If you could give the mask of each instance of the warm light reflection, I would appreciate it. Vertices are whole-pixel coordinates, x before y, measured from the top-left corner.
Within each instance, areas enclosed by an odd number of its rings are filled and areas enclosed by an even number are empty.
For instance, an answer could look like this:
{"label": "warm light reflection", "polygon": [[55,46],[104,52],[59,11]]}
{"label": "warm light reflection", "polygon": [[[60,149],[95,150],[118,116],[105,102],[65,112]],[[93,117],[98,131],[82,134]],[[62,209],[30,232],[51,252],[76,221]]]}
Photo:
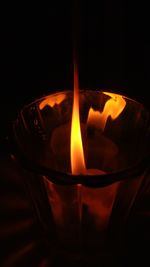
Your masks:
{"label": "warm light reflection", "polygon": [[110,96],[110,98],[105,104],[104,108],[102,112],[98,111],[96,111],[92,108],[90,108],[88,116],[87,124],[103,130],[105,129],[106,123],[109,116],[114,120],[119,116],[124,109],[126,105],[126,102],[123,97],[117,94],[106,92],[102,92],[106,95]]}
{"label": "warm light reflection", "polygon": [[82,142],[81,132],[80,125],[79,106],[79,91],[78,76],[78,72],[76,62],[74,65],[74,88],[73,107],[72,116],[71,135],[71,164],[72,174],[84,174],[85,172],[85,164],[83,147]]}
{"label": "warm light reflection", "polygon": [[52,107],[56,104],[60,104],[66,97],[66,94],[64,93],[60,93],[62,94],[58,94],[50,96],[44,99],[39,105],[39,109],[42,110],[45,106],[49,106]]}

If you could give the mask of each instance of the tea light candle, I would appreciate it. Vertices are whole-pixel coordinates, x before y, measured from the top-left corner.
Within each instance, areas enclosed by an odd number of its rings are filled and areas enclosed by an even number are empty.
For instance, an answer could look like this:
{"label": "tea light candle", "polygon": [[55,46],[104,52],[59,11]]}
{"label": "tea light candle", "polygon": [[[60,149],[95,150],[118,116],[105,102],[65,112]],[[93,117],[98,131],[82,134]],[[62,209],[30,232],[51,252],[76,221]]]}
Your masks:
{"label": "tea light candle", "polygon": [[[118,153],[118,149],[116,144],[115,144],[109,139],[102,134],[99,130],[95,130],[95,134],[94,134],[93,138],[89,138],[87,132],[87,128],[85,124],[81,123],[81,128],[83,145],[85,158],[85,161],[88,162],[87,167],[84,172],[83,175],[101,175],[107,173],[99,167],[103,165],[105,167],[113,165],[113,160],[117,154]],[[64,165],[70,166],[70,125],[69,123],[60,126],[55,129],[52,134],[51,139],[49,144],[53,153],[58,161],[64,162]],[[95,169],[95,165],[96,163],[96,167]]]}

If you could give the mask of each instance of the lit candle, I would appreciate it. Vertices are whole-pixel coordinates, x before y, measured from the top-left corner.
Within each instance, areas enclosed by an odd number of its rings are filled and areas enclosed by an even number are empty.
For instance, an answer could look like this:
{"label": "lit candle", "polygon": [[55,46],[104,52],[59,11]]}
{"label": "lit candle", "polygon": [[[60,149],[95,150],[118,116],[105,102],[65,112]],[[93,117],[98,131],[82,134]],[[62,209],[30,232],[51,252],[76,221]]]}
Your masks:
{"label": "lit candle", "polygon": [[[106,103],[104,107],[103,112],[94,111],[94,110],[90,108],[87,123],[87,127],[94,126],[95,131],[97,135],[95,136],[93,140],[91,138],[92,145],[88,145],[88,147],[96,149],[98,146],[98,150],[102,155],[103,150],[103,155],[109,162],[109,155],[113,156],[115,156],[118,150],[116,146],[112,141],[105,137],[101,134],[99,135],[100,132],[99,129],[104,130],[108,118],[110,115],[112,119],[116,119],[125,107],[126,103],[122,96],[117,97],[115,94],[105,93],[111,97]],[[79,111],[79,90],[78,77],[77,66],[75,63],[74,68],[74,90],[73,109],[72,113],[71,136],[71,164],[72,174],[95,175],[105,174],[105,171],[95,168],[90,169],[86,168],[85,158],[82,139],[81,130],[80,118]],[[93,150],[92,153],[87,152],[91,157],[95,157],[99,158],[99,153],[96,156]],[[109,146],[109,151],[108,149]]]}
{"label": "lit candle", "polygon": [[[51,148],[47,151],[51,150],[55,158],[56,165],[52,166],[57,170],[69,173],[71,172],[74,175],[99,175],[107,173],[103,170],[113,170],[114,166],[115,159],[118,153],[118,148],[116,144],[106,136],[105,137],[104,132],[105,128],[109,115],[113,121],[118,117],[123,110],[126,104],[125,100],[122,96],[110,93],[104,92],[104,94],[110,97],[106,102],[101,112],[98,110],[94,110],[93,107],[89,107],[89,112],[88,110],[86,121],[80,123],[79,102],[79,87],[78,82],[77,67],[75,63],[74,72],[74,89],[73,100],[72,117],[72,121],[63,124],[55,128],[51,134],[50,142],[47,146]],[[62,112],[59,109],[59,105],[66,99],[66,93],[61,93],[59,94],[53,95],[43,100],[39,105],[40,110],[44,110],[45,106],[49,106],[52,110],[56,104],[58,107],[58,112]]]}

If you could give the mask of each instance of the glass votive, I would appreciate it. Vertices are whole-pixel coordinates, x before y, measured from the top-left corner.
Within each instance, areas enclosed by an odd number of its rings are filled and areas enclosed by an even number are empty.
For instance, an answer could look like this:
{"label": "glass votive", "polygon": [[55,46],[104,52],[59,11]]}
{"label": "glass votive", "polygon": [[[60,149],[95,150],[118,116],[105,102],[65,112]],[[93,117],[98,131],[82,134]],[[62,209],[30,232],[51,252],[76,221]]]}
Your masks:
{"label": "glass votive", "polygon": [[[80,120],[82,137],[87,173],[76,175],[71,174],[70,147],[71,121],[73,100],[73,92],[69,91],[57,92],[38,99],[23,108],[18,115],[17,119],[13,124],[13,134],[16,147],[15,154],[24,167],[36,174],[45,193],[44,199],[40,193],[36,194],[36,177],[34,180],[34,185],[30,186],[32,193],[32,198],[36,195],[35,199],[40,199],[40,205],[36,204],[36,209],[40,217],[40,222],[47,225],[46,229],[49,231],[49,222],[44,222],[44,218],[42,218],[42,205],[51,211],[55,237],[55,244],[52,243],[50,234],[47,234],[47,243],[51,246],[55,247],[54,262],[59,262],[76,266],[82,262],[85,266],[89,263],[98,264],[106,260],[104,250],[106,239],[107,231],[120,185],[129,181],[139,181],[149,168],[150,158],[150,112],[140,103],[127,97],[114,93],[99,91],[85,90],[81,90],[79,95],[80,105]],[[30,184],[30,179],[27,178],[26,183]]]}

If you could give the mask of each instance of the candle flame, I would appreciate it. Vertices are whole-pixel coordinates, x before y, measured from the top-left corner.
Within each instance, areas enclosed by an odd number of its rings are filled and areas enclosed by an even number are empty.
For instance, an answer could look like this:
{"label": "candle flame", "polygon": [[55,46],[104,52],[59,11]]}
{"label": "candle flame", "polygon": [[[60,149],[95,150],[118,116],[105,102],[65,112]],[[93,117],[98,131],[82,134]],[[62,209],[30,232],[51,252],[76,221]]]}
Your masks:
{"label": "candle flame", "polygon": [[42,110],[45,106],[49,106],[52,107],[56,104],[60,104],[66,97],[65,93],[62,93],[58,95],[57,94],[55,95],[49,96],[42,101],[39,105],[39,109]]}
{"label": "candle flame", "polygon": [[77,65],[78,64],[74,63],[74,87],[73,106],[72,116],[71,135],[71,166],[72,174],[84,174],[86,169],[85,164],[84,154],[82,142],[81,131],[80,124],[79,105],[79,92],[78,73]]}
{"label": "candle flame", "polygon": [[126,105],[126,102],[122,96],[113,93],[105,92],[104,93],[104,94],[110,96],[110,98],[105,104],[104,108],[102,112],[98,111],[96,111],[92,108],[90,108],[87,121],[88,125],[94,126],[103,130],[104,130],[109,116],[114,120],[121,114],[124,109]]}

